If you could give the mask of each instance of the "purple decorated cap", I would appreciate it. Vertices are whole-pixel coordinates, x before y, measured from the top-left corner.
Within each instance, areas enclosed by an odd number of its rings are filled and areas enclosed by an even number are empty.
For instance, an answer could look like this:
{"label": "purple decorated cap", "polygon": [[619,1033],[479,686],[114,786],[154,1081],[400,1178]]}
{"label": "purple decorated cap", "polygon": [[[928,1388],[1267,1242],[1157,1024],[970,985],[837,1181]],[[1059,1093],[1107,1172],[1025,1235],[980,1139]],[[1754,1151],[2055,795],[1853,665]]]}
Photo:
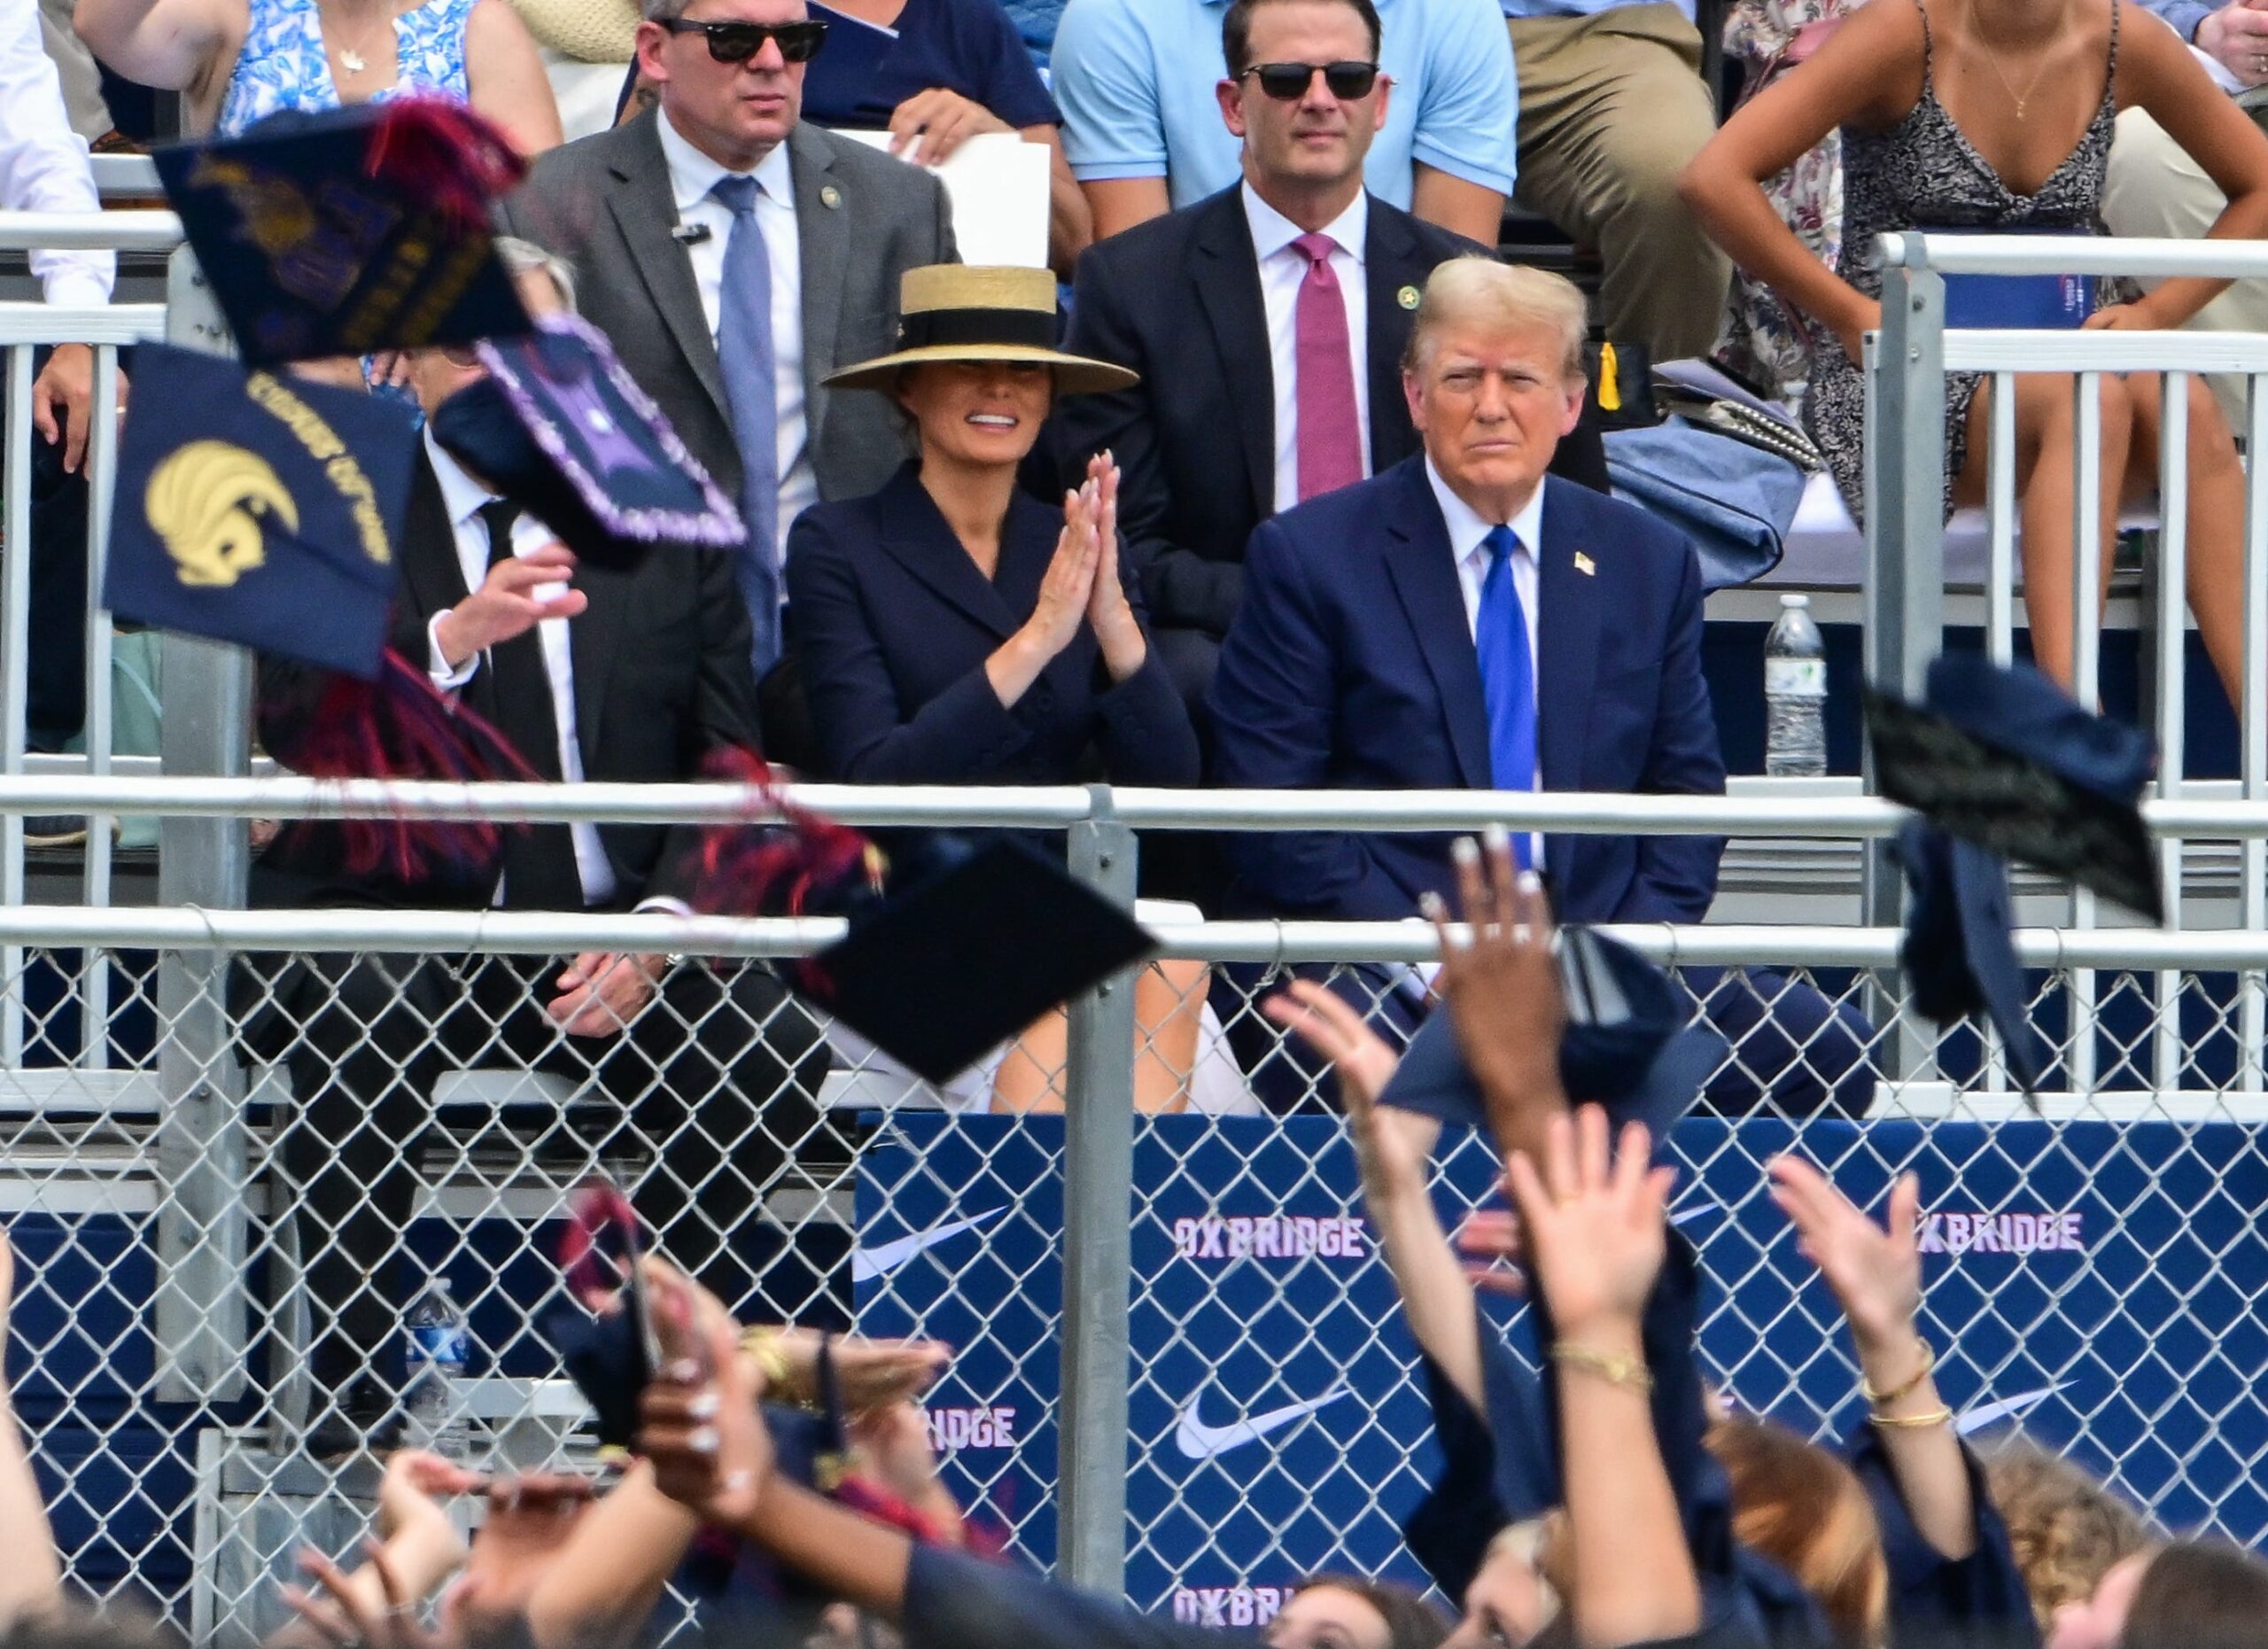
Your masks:
{"label": "purple decorated cap", "polygon": [[475,477],[537,517],[580,557],[600,564],[624,565],[656,545],[739,546],[748,532],[736,509],[617,359],[603,335],[579,316],[546,315],[524,336],[484,340],[476,349],[486,373],[445,401],[431,416],[432,437]]}

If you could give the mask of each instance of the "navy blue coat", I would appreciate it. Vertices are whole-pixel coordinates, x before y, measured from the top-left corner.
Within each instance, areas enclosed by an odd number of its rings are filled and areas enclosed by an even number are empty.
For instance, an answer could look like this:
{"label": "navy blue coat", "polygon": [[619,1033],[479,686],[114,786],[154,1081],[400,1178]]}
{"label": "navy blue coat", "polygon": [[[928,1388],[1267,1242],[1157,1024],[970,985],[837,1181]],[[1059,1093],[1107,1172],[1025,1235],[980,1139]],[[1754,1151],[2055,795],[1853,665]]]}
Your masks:
{"label": "navy blue coat", "polygon": [[[1488,734],[1480,673],[1448,533],[1419,455],[1369,480],[1312,501],[1259,525],[1247,551],[1244,600],[1225,643],[1210,700],[1218,783],[1237,788],[1380,789],[1492,788]],[[1682,537],[1636,508],[1547,476],[1538,571],[1538,747],[1542,789],[1627,793],[1721,793],[1725,775],[1701,665],[1702,592],[1696,553]],[[1233,838],[1239,906],[1317,918],[1396,920],[1414,913],[1421,891],[1452,892],[1447,836],[1288,832]],[[1544,857],[1561,920],[1697,922],[1713,901],[1720,838],[1551,835]]]}
{"label": "navy blue coat", "polygon": [[[1013,706],[1003,707],[984,673],[984,661],[1030,617],[1062,526],[1062,514],[1017,492],[1005,522],[996,578],[987,580],[920,483],[918,465],[909,463],[876,494],[807,509],[790,530],[787,564],[790,628],[826,776],[856,782],[1038,784],[1104,779],[1130,785],[1191,786],[1200,778],[1200,757],[1187,716],[1153,647],[1143,667],[1122,683],[1109,681],[1091,629],[1084,626]],[[1120,568],[1138,618],[1141,611],[1130,568]]]}

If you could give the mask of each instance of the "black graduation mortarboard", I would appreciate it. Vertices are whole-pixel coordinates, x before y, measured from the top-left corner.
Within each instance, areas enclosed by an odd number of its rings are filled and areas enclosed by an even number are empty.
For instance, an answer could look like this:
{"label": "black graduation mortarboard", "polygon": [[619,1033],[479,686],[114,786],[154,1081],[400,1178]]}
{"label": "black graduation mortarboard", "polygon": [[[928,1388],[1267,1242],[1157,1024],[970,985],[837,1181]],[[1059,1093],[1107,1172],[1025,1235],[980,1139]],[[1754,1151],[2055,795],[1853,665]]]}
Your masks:
{"label": "black graduation mortarboard", "polygon": [[437,97],[408,97],[312,114],[277,114],[234,137],[165,147],[152,156],[162,183],[247,362],[256,365],[476,339],[524,331],[530,323],[509,275],[493,253],[489,206],[524,175],[524,163],[501,133],[460,104]]}
{"label": "black graduation mortarboard", "polygon": [[135,392],[122,435],[113,525],[103,601],[116,614],[150,625],[241,643],[368,681],[377,679],[397,578],[399,533],[410,487],[415,436],[407,411],[381,399],[245,369],[226,359],[153,344],[137,351]]}
{"label": "black graduation mortarboard", "polygon": [[481,343],[478,351],[488,372],[437,407],[430,422],[434,439],[472,472],[536,516],[582,558],[620,564],[655,544],[670,543],[737,547],[747,531],[736,509],[617,359],[603,335],[577,316],[548,315],[525,335]]}
{"label": "black graduation mortarboard", "polygon": [[[1644,1122],[1658,1142],[1686,1111],[1727,1054],[1726,1043],[1715,1031],[1690,1024],[1686,1003],[1667,975],[1635,951],[1583,925],[1559,929],[1558,960],[1568,1015],[1559,1053],[1562,1082],[1572,1103],[1603,1103],[1616,1123]],[[1442,1008],[1419,1027],[1380,1098],[1382,1102],[1474,1127],[1486,1125],[1483,1097],[1464,1059],[1449,1013]]]}
{"label": "black graduation mortarboard", "polygon": [[1932,824],[1993,852],[2076,883],[2159,922],[2164,916],[2156,857],[2136,804],[2156,766],[2154,741],[2141,729],[2092,713],[2029,665],[2000,666],[1976,654],[1947,654],[1931,664],[1922,707],[1874,690],[1866,696],[1866,716],[1881,794],[1922,813]]}
{"label": "black graduation mortarboard", "polygon": [[979,846],[945,836],[923,842],[917,861],[894,864],[880,894],[853,906],[846,937],[809,960],[796,981],[801,992],[924,1078],[944,1082],[1078,992],[1151,954],[1155,942],[1126,912],[1021,844],[998,837]]}
{"label": "black graduation mortarboard", "polygon": [[1998,1031],[2010,1071],[2027,1093],[2037,1089],[2050,1067],[2049,1051],[2029,1018],[2023,972],[2011,941],[2011,900],[2006,863],[1987,850],[1916,819],[1902,827],[1897,850],[1913,892],[1899,956],[1916,1010],[1939,1026],[1983,1011]]}

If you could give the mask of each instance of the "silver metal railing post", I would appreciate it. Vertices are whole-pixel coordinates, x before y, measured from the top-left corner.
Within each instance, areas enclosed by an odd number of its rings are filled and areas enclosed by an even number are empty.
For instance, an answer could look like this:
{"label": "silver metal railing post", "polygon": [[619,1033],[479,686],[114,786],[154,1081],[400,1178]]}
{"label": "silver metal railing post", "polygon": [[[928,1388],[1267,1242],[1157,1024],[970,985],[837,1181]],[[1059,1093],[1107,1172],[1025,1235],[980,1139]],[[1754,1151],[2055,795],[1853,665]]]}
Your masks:
{"label": "silver metal railing post", "polygon": [[[153,1314],[160,1400],[221,1400],[242,1394],[250,1330],[245,1279],[249,1217],[245,1200],[249,1153],[242,1108],[244,1085],[225,1001],[230,955],[217,948],[169,950],[161,956],[158,984],[161,1116],[153,1154],[160,1196],[157,1223],[158,1287]],[[240,776],[249,772],[252,659],[241,648],[169,633],[163,640],[160,754],[167,774]],[[164,905],[229,911],[245,904],[249,848],[245,827],[228,820],[168,817],[159,826],[159,899]],[[174,252],[168,276],[168,339],[184,346],[226,354],[229,336],[190,253]]]}
{"label": "silver metal railing post", "polygon": [[[1134,995],[1138,969],[1130,969],[1084,995],[1070,1006],[1064,1184],[1065,1212],[1061,1409],[1058,1427],[1060,1504],[1057,1573],[1065,1581],[1108,1598],[1124,1596],[1132,1201]],[[1132,906],[1137,881],[1137,848],[1133,830],[1112,817],[1110,791],[1093,787],[1093,818],[1071,827],[1069,858],[1072,873],[1121,905]]]}

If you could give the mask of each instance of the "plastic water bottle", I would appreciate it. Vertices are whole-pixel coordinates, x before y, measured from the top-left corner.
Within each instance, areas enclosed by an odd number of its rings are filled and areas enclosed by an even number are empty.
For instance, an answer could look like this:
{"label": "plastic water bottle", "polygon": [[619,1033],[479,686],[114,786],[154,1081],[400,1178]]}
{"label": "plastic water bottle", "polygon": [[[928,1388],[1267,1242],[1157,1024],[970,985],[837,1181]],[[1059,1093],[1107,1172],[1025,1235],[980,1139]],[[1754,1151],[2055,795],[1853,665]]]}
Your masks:
{"label": "plastic water bottle", "polygon": [[434,1279],[413,1306],[408,1320],[407,1383],[405,1401],[407,1443],[453,1459],[464,1459],[470,1451],[469,1433],[461,1402],[460,1386],[466,1373],[470,1346],[469,1325],[463,1313],[452,1298],[447,1279]]}
{"label": "plastic water bottle", "polygon": [[1827,772],[1824,715],[1827,685],[1823,639],[1808,610],[1808,596],[1787,593],[1781,597],[1783,610],[1766,640],[1765,683],[1767,714],[1765,768],[1772,776],[1819,777]]}

